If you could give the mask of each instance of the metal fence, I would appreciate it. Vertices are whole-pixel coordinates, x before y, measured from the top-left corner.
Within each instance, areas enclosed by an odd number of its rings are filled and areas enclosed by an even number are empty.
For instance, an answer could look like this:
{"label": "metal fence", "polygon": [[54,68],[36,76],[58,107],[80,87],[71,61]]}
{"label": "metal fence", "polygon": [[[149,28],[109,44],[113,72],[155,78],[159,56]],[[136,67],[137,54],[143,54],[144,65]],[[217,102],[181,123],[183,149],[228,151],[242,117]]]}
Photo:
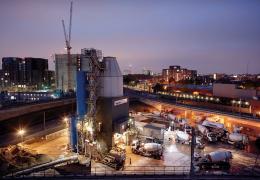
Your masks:
{"label": "metal fence", "polygon": [[126,166],[121,170],[115,171],[115,170],[108,168],[99,167],[95,167],[91,168],[91,175],[184,175],[189,174],[190,170],[190,167],[188,166],[160,166],[162,167],[156,166]]}
{"label": "metal fence", "polygon": [[19,176],[14,173],[12,173],[4,177],[13,177],[11,178],[18,177],[66,177],[75,176],[73,177],[80,176],[113,176],[134,175],[189,175],[190,171],[190,167],[188,166],[134,166],[126,166],[120,170],[116,170],[112,168],[108,167],[92,167],[91,169],[86,167],[87,166],[82,166],[78,167],[69,169],[73,172],[69,172],[65,170],[58,170],[58,169],[54,167],[47,170],[43,170],[38,172],[33,172],[29,174],[20,174]]}
{"label": "metal fence", "polygon": [[[95,167],[89,168],[85,166],[69,167],[66,171],[53,166],[48,169],[30,173],[31,174],[20,174],[18,175],[14,173],[10,173],[10,174],[4,177],[9,178],[13,178],[20,177],[18,178],[47,177],[45,178],[52,177],[84,177],[107,176],[151,176],[155,175],[160,176],[168,176],[172,175],[177,176],[187,176],[191,175],[190,172],[190,166],[126,166],[120,170],[116,170],[112,168],[108,167]],[[260,179],[260,172],[255,169],[251,169],[247,171],[241,172],[243,171],[235,171],[231,169],[226,171],[203,171],[195,172],[194,175],[197,176],[213,175],[214,176],[237,176],[235,177],[241,176],[256,177]]]}

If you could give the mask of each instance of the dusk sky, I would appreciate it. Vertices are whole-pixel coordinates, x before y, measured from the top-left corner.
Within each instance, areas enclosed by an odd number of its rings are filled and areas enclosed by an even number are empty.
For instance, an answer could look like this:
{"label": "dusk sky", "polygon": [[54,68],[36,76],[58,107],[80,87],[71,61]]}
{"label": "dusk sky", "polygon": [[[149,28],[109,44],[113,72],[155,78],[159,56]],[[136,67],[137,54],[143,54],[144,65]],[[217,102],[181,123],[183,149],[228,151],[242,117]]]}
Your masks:
{"label": "dusk sky", "polygon": [[[79,53],[81,48],[90,47],[101,49],[105,56],[116,56],[123,71],[131,64],[134,73],[140,73],[143,68],[148,68],[158,72],[170,65],[180,65],[187,68],[196,69],[200,73],[211,73],[215,72],[226,73],[246,73],[247,63],[249,68],[249,73],[260,73],[260,0],[254,0],[190,0],[181,0],[177,1],[173,0],[106,0],[100,1],[74,0],[72,34],[72,53]],[[64,0],[0,0],[0,57],[12,56],[25,57],[39,57],[51,59],[51,54],[65,52],[64,37],[61,22],[62,17],[68,24],[70,1]],[[55,68],[50,59],[51,70]]]}

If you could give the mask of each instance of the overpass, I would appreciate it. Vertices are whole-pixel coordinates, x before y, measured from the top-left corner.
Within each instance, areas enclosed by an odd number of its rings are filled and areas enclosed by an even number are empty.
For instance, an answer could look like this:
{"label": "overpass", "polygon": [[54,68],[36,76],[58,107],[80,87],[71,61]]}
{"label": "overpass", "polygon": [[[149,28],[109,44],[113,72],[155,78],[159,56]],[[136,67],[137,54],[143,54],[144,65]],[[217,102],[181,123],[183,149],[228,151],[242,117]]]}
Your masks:
{"label": "overpass", "polygon": [[[0,147],[5,146],[9,144],[15,144],[21,142],[22,140],[27,140],[31,138],[42,136],[46,134],[54,132],[65,128],[65,124],[63,120],[63,117],[70,113],[74,113],[76,107],[74,98],[69,99],[63,99],[52,101],[35,104],[30,104],[13,108],[5,109],[0,110],[0,138],[5,140],[0,142]],[[22,139],[17,136],[17,132],[19,129],[23,129],[27,132]]]}
{"label": "overpass", "polygon": [[[72,99],[63,99],[55,101],[51,101],[42,103],[27,105],[22,106],[13,108],[0,110],[0,121],[8,120],[9,119],[14,118],[27,114],[34,113],[40,111],[46,110],[63,106],[73,106],[75,103],[75,98],[70,98]],[[73,110],[73,107],[72,108]]]}
{"label": "overpass", "polygon": [[244,129],[245,133],[249,135],[249,136],[256,137],[260,135],[260,118],[255,117],[251,116],[243,115],[242,114],[229,112],[217,110],[207,108],[184,104],[177,102],[174,100],[166,99],[162,99],[158,97],[154,96],[150,96],[146,94],[139,93],[133,90],[125,89],[125,94],[131,98],[135,98],[144,103],[154,107],[160,111],[162,110],[166,110],[171,111],[173,110],[181,112],[183,114],[182,117],[188,118],[195,122],[194,116],[201,116],[205,117],[212,116],[217,116],[221,118],[222,120],[221,124],[222,122],[226,126],[228,130],[232,131],[234,125],[244,127]]}

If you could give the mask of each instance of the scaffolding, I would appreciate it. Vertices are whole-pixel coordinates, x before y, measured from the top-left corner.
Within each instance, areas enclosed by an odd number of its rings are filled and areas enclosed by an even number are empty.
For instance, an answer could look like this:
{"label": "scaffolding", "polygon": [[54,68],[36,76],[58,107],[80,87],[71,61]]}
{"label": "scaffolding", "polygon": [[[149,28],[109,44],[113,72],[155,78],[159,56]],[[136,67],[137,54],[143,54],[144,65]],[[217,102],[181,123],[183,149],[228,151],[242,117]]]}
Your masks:
{"label": "scaffolding", "polygon": [[89,93],[87,104],[88,104],[87,113],[86,115],[79,125],[78,140],[79,152],[86,155],[87,148],[86,147],[86,142],[84,141],[90,142],[94,142],[96,141],[96,137],[95,133],[96,129],[96,104],[98,96],[97,93],[97,88],[99,85],[98,75],[99,77],[102,70],[103,71],[104,67],[101,61],[102,57],[102,55],[101,51],[94,49],[82,49],[82,58],[87,58],[89,61],[89,69],[87,73],[87,78],[88,82],[87,87],[88,95]]}

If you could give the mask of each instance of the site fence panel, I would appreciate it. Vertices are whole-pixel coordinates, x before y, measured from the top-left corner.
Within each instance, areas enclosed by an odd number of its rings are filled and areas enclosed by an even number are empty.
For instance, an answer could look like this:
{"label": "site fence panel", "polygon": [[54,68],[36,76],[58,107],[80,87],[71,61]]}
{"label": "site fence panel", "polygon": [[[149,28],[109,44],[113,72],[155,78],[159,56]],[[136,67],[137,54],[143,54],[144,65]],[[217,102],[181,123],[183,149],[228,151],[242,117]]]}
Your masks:
{"label": "site fence panel", "polygon": [[190,167],[186,166],[126,166],[119,170],[118,170],[108,167],[93,167],[87,171],[87,167],[82,167],[82,169],[78,169],[77,172],[60,171],[60,172],[53,167],[51,167],[47,170],[43,170],[35,172],[31,172],[30,174],[22,174],[16,175],[13,173],[9,174],[7,177],[57,177],[88,176],[101,176],[132,175],[188,175],[190,170]]}
{"label": "site fence panel", "polygon": [[[77,177],[100,176],[115,176],[142,175],[189,175],[190,173],[190,166],[126,166],[119,170],[116,170],[110,167],[92,167],[91,169],[87,169],[87,167],[82,166],[81,168],[74,172],[63,171],[59,171],[53,167],[47,170],[38,171],[36,172],[32,172],[29,174],[22,174],[16,175],[12,173],[5,177]],[[253,169],[251,169],[245,173],[243,173],[229,169],[231,170],[223,171],[205,171],[195,172],[195,175],[232,175],[239,176],[237,175],[256,176],[260,176],[259,172]]]}

